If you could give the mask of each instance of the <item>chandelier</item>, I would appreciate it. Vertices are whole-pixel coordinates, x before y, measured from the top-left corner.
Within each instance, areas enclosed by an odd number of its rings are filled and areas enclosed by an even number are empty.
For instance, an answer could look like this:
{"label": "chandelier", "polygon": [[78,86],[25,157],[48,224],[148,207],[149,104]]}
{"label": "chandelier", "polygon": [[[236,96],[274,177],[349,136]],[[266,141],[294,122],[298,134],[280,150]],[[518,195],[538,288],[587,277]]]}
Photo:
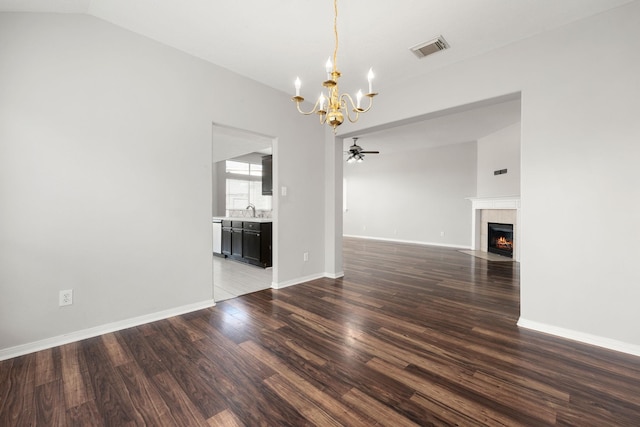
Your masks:
{"label": "chandelier", "polygon": [[[338,14],[337,5],[337,0],[334,0],[334,27],[335,45],[333,55],[333,62],[330,57],[326,64],[327,80],[321,84],[326,88],[326,93],[321,93],[312,110],[306,112],[301,109],[300,104],[304,99],[300,94],[301,82],[299,78],[296,78],[294,86],[296,95],[291,98],[296,104],[298,110],[301,114],[306,115],[316,114],[319,115],[320,123],[332,126],[335,134],[337,126],[342,124],[346,116],[350,122],[355,123],[359,118],[360,113],[365,113],[371,109],[373,101],[373,97],[377,95],[372,89],[372,83],[374,76],[372,69],[370,68],[367,76],[368,82],[368,93],[363,95],[362,91],[357,91],[355,104],[352,97],[348,93],[339,94],[338,80],[341,75],[337,68],[338,35],[337,26],[337,18]],[[369,98],[368,107],[362,108],[361,103],[364,95]]]}

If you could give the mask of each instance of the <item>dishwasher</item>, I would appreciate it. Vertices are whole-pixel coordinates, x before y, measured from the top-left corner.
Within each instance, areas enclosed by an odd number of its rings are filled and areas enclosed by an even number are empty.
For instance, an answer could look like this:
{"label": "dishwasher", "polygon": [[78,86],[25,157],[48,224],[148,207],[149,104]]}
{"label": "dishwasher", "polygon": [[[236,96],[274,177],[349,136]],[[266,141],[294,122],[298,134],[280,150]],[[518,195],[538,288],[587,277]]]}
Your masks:
{"label": "dishwasher", "polygon": [[221,254],[221,247],[222,227],[221,220],[217,219],[213,219],[212,223],[213,235],[213,254]]}

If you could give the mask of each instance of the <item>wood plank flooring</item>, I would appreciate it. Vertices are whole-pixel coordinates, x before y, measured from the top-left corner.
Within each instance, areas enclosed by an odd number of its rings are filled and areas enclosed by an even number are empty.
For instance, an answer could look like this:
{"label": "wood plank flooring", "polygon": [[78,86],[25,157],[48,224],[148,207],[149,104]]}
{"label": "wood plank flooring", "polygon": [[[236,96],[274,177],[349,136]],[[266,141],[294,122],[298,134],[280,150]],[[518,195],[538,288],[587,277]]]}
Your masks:
{"label": "wood plank flooring", "polygon": [[594,426],[636,426],[640,419],[640,358],[520,329],[515,325],[519,314],[519,263],[487,261],[450,249],[351,239],[345,239],[345,278],[336,280],[322,279],[280,290],[268,289],[225,301],[208,309],[0,362],[0,426],[280,426],[534,426],[557,425]]}

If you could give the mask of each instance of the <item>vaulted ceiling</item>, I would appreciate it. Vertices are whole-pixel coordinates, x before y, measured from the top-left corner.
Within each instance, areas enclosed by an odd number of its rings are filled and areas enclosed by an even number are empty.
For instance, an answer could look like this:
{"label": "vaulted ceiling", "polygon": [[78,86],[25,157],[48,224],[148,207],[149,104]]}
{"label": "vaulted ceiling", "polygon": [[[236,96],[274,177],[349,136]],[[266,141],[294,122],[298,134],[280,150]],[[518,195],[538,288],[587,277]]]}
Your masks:
{"label": "vaulted ceiling", "polygon": [[[295,77],[300,76],[305,91],[315,94],[320,92],[319,82],[325,77],[324,64],[333,51],[333,0],[184,0],[0,0],[0,11],[36,11],[89,14],[179,49],[286,92],[292,92]],[[376,74],[376,86],[379,90],[401,82],[405,78],[426,72],[626,3],[632,0],[408,0],[382,1],[360,0],[338,0],[338,30],[340,39],[338,65],[343,74],[342,85],[350,93],[366,83],[366,72],[372,66]],[[408,48],[442,34],[452,48],[418,60]]]}
{"label": "vaulted ceiling", "polygon": [[[185,0],[0,0],[0,11],[82,13],[91,15],[176,48],[287,93],[294,94],[293,82],[297,75],[303,81],[302,95],[314,100],[322,89],[320,83],[326,77],[324,65],[334,48],[332,0]],[[633,1],[629,0],[400,0],[392,1],[338,0],[338,31],[339,35],[338,68],[342,72],[341,89],[354,94],[360,87],[366,90],[366,72],[372,66],[376,75],[374,89],[382,93],[407,79],[569,23]],[[408,49],[441,34],[450,45],[450,49],[419,59]]]}

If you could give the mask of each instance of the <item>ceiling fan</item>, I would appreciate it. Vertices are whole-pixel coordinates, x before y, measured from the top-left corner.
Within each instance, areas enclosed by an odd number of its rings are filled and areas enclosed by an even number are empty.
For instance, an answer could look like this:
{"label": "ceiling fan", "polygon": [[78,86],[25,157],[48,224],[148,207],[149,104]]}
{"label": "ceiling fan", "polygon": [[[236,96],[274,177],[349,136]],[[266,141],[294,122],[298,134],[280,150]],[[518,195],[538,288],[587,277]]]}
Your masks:
{"label": "ceiling fan", "polygon": [[353,143],[345,153],[349,155],[347,159],[347,163],[362,162],[364,158],[364,154],[379,154],[379,151],[366,151],[361,148],[357,143],[358,137],[353,137]]}

